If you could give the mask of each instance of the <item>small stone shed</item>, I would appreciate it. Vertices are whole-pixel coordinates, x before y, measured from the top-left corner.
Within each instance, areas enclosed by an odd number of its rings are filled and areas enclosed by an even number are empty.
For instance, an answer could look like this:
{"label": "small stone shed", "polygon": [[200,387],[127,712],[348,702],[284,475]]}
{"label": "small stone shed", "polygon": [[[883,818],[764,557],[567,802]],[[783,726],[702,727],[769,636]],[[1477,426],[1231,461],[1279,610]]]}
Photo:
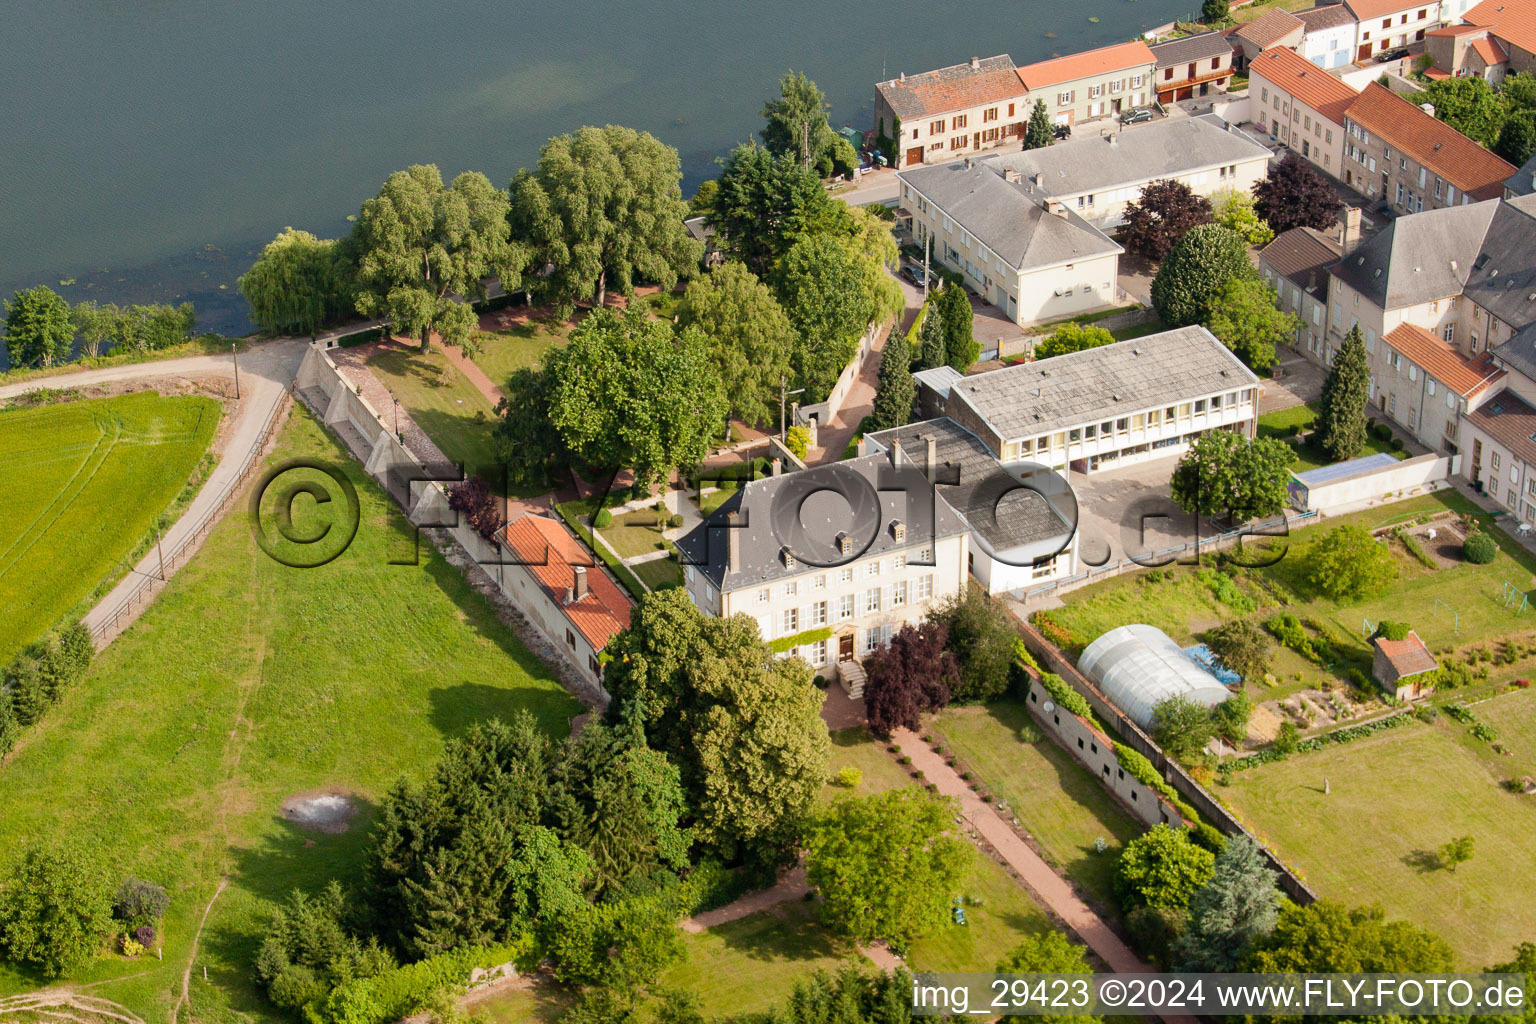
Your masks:
{"label": "small stone shed", "polygon": [[1373,641],[1373,677],[1388,692],[1400,700],[1413,700],[1433,693],[1437,661],[1415,631],[1410,630],[1403,640],[1395,641],[1380,636]]}

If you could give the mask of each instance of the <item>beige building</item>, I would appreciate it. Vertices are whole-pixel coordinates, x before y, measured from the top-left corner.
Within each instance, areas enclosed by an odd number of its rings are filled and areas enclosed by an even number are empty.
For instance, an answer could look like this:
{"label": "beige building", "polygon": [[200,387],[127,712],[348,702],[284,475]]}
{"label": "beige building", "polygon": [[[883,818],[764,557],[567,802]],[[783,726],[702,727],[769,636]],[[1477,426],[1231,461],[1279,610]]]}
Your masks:
{"label": "beige building", "polygon": [[1338,241],[1311,228],[1298,226],[1279,235],[1258,254],[1258,268],[1265,283],[1275,290],[1277,307],[1296,316],[1298,324],[1294,345],[1314,363],[1324,366],[1331,365],[1334,351],[1327,346],[1327,307],[1330,270],[1340,259],[1341,251]]}
{"label": "beige building", "polygon": [[1432,30],[1426,35],[1426,51],[1433,62],[1432,74],[1437,77],[1476,77],[1493,84],[1501,83],[1509,69],[1509,54],[1489,27],[1466,24],[1458,24]]}
{"label": "beige building", "polygon": [[1536,72],[1536,0],[1483,0],[1463,13],[1462,18],[1468,24],[1488,27],[1490,38],[1507,57],[1509,73]]}
{"label": "beige building", "polygon": [[991,161],[966,161],[901,171],[901,208],[910,218],[918,245],[930,244],[933,260],[963,275],[968,287],[1019,324],[1057,319],[1112,306],[1117,302],[1118,257],[1124,249],[1066,205],[1050,199],[1041,189]]}
{"label": "beige building", "polygon": [[904,75],[877,84],[875,108],[876,138],[894,139],[895,167],[902,168],[972,154],[1020,140],[1029,111],[1025,104],[1027,90],[1019,82],[1011,57],[1000,55],[910,76]]}
{"label": "beige building", "polygon": [[1356,19],[1355,61],[1364,62],[1385,51],[1411,46],[1424,40],[1427,33],[1440,26],[1440,3],[1436,0],[1417,0],[1411,3],[1406,0],[1344,0],[1344,4]]}
{"label": "beige building", "polygon": [[928,468],[894,451],[752,481],[679,542],[687,592],[699,610],[714,616],[748,615],[781,656],[797,654],[823,673],[873,652],[904,624],[922,620],[934,603],[956,594],[965,585],[969,550],[967,525],[930,483]]}
{"label": "beige building", "polygon": [[1028,92],[1031,108],[1037,99],[1043,100],[1053,123],[1071,125],[1103,117],[1115,116],[1149,104],[1153,98],[1152,79],[1157,60],[1145,42],[1137,40],[1044,61],[1018,68],[1017,77]]}
{"label": "beige building", "polygon": [[1155,57],[1154,86],[1159,102],[1166,104],[1209,94],[1212,90],[1225,91],[1234,70],[1232,44],[1222,33],[1212,31],[1153,44],[1149,48]]}
{"label": "beige building", "polygon": [[1356,97],[1355,91],[1315,64],[1287,48],[1279,47],[1263,51],[1249,64],[1252,121],[1279,144],[1295,151],[1331,176],[1338,177],[1342,174],[1345,133],[1344,113]]}
{"label": "beige building", "polygon": [[1376,409],[1408,432],[1412,438],[1431,449],[1455,455],[1462,448],[1459,425],[1462,415],[1496,390],[1506,375],[1487,354],[1474,361],[1463,355],[1441,337],[1411,323],[1401,323],[1381,338],[1372,357],[1372,401]]}

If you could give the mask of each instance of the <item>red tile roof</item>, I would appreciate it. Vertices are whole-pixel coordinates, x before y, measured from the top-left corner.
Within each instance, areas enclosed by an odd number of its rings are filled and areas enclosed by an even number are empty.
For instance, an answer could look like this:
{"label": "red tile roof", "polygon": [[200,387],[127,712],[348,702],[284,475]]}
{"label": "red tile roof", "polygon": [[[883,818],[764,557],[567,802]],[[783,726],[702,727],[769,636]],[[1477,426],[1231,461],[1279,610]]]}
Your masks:
{"label": "red tile roof", "polygon": [[1287,11],[1276,10],[1267,13],[1252,22],[1240,27],[1236,33],[1238,37],[1262,49],[1268,48],[1293,33],[1305,33],[1306,24]]}
{"label": "red tile roof", "polygon": [[898,117],[906,119],[939,115],[1014,98],[1023,99],[1025,92],[1015,72],[1011,57],[1001,55],[978,60],[975,66],[967,63],[878,83],[877,89]]}
{"label": "red tile roof", "polygon": [[1506,372],[1495,367],[1489,354],[1474,362],[1432,333],[1416,325],[1403,323],[1383,337],[1384,341],[1431,376],[1464,397],[1471,398],[1506,377]]}
{"label": "red tile roof", "polygon": [[1263,51],[1250,65],[1250,74],[1259,76],[1335,123],[1342,126],[1345,112],[1358,94],[1339,79],[1288,48],[1276,47]]}
{"label": "red tile roof", "polygon": [[1435,21],[1433,10],[1434,6],[1432,0],[1344,0],[1345,4],[1355,15],[1358,20],[1367,21],[1410,10],[1427,8],[1431,10],[1431,19]]}
{"label": "red tile roof", "polygon": [[1374,642],[1392,666],[1399,679],[1435,669],[1438,663],[1415,631],[1411,630],[1403,641],[1394,641],[1379,636]]}
{"label": "red tile roof", "polygon": [[1484,37],[1474,41],[1471,45],[1471,49],[1484,61],[1485,65],[1491,66],[1508,61],[1508,56],[1495,40]]}
{"label": "red tile roof", "polygon": [[1485,27],[1469,24],[1446,26],[1429,31],[1425,34],[1430,37],[1452,37],[1475,32],[1485,31]]}
{"label": "red tile roof", "polygon": [[[502,540],[579,633],[597,650],[602,650],[615,633],[628,627],[632,604],[588,553],[554,520],[531,514],[525,514],[507,525]],[[574,587],[575,567],[585,567],[589,593],[581,600],[566,603],[567,589]]]}
{"label": "red tile roof", "polygon": [[1379,83],[1371,82],[1346,110],[1347,117],[1477,200],[1502,197],[1504,181],[1516,172],[1516,168],[1480,146],[1467,137]]}
{"label": "red tile roof", "polygon": [[1031,64],[1017,69],[1017,78],[1030,90],[1042,89],[1068,82],[1137,67],[1156,65],[1155,57],[1144,41],[1136,40],[1131,42],[1114,45]]}
{"label": "red tile roof", "polygon": [[1462,19],[1469,24],[1490,26],[1495,36],[1530,53],[1536,53],[1536,0],[1483,0],[1463,14]]}

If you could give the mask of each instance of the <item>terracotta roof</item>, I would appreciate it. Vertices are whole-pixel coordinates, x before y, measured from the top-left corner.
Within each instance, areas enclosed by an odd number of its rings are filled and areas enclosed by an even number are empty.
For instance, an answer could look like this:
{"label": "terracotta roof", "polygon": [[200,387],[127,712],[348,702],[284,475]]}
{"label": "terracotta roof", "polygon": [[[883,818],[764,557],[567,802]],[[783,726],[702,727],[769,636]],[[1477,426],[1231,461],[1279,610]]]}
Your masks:
{"label": "terracotta roof", "polygon": [[[502,536],[503,541],[574,627],[597,650],[602,650],[614,634],[628,627],[632,604],[586,551],[556,521],[537,515],[525,514],[507,525]],[[588,594],[579,601],[566,602],[567,589],[573,587],[576,567],[586,568]]]}
{"label": "terracotta roof", "polygon": [[1475,363],[1435,335],[1417,325],[1403,323],[1383,337],[1384,341],[1437,380],[1466,398],[1473,398],[1505,377],[1506,373],[1492,365],[1491,355],[1485,355]]}
{"label": "terracotta roof", "polygon": [[1451,74],[1437,67],[1432,66],[1423,70],[1427,78],[1434,80],[1449,79],[1453,77]]}
{"label": "terracotta roof", "polygon": [[1288,48],[1274,47],[1261,53],[1250,63],[1250,74],[1261,76],[1278,89],[1288,93],[1295,99],[1342,127],[1345,111],[1356,98],[1357,93],[1339,79]]}
{"label": "terracotta roof", "polygon": [[1354,16],[1343,3],[1333,3],[1293,12],[1294,16],[1304,24],[1309,32],[1327,28],[1333,28],[1356,23]]}
{"label": "terracotta roof", "polygon": [[1536,0],[1483,0],[1463,14],[1462,19],[1469,24],[1490,26],[1495,36],[1531,53],[1536,53]]}
{"label": "terracotta roof", "polygon": [[1274,10],[1239,28],[1236,33],[1238,37],[1262,49],[1268,48],[1294,32],[1305,32],[1306,24],[1290,13],[1282,10]]}
{"label": "terracotta roof", "polygon": [[1472,424],[1509,450],[1518,458],[1529,464],[1536,463],[1536,444],[1531,439],[1536,436],[1536,409],[1533,409],[1511,391],[1505,389],[1495,394],[1469,414],[1468,418]]}
{"label": "terracotta roof", "polygon": [[1425,34],[1429,37],[1452,37],[1470,33],[1486,31],[1486,27],[1468,24],[1461,24],[1457,25],[1446,26],[1429,31]]}
{"label": "terracotta roof", "polygon": [[1346,110],[1347,117],[1477,200],[1497,198],[1503,194],[1503,183],[1515,170],[1514,166],[1496,156],[1453,128],[1376,82],[1371,82]]}
{"label": "terracotta roof", "polygon": [[932,116],[1014,98],[1022,98],[1023,93],[1010,56],[1001,55],[966,63],[877,83],[877,89],[898,117],[905,119]]}
{"label": "terracotta roof", "polygon": [[1399,678],[1410,676],[1433,670],[1438,667],[1434,657],[1415,631],[1410,630],[1403,641],[1394,641],[1379,636],[1374,642],[1386,657]]}
{"label": "terracotta roof", "polygon": [[1423,8],[1433,8],[1432,0],[1344,0],[1345,4],[1360,21],[1368,21],[1375,18],[1381,18],[1404,11]]}
{"label": "terracotta roof", "polygon": [[1030,90],[1041,89],[1068,82],[1137,67],[1155,65],[1156,61],[1151,49],[1141,40],[1128,42],[1030,64],[1017,69],[1017,78]]}
{"label": "terracotta roof", "polygon": [[1259,253],[1259,262],[1321,300],[1326,301],[1330,268],[1341,259],[1338,243],[1317,230],[1307,227],[1296,227],[1280,234]]}
{"label": "terracotta roof", "polygon": [[1486,37],[1474,41],[1471,45],[1471,49],[1484,61],[1485,65],[1491,66],[1508,61],[1508,56],[1495,40]]}

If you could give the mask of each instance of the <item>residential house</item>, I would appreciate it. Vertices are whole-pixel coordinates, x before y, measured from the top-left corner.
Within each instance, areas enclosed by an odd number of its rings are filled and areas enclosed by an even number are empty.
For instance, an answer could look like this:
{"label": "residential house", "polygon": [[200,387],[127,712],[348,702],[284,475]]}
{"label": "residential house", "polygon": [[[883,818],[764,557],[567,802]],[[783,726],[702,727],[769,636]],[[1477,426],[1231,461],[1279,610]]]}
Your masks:
{"label": "residential house", "polygon": [[902,213],[911,217],[913,234],[920,246],[930,240],[933,260],[964,275],[970,288],[1018,324],[1058,319],[1112,306],[1117,302],[1118,259],[1123,249],[1095,226],[1015,173],[990,162],[968,160],[900,171]]}
{"label": "residential house", "polygon": [[1327,345],[1327,307],[1330,270],[1341,258],[1341,247],[1337,240],[1309,227],[1296,227],[1280,234],[1258,254],[1258,267],[1265,283],[1275,290],[1278,307],[1299,319],[1294,346],[1316,364],[1326,366],[1331,364],[1333,353]]}
{"label": "residential house", "polygon": [[1460,15],[1467,24],[1489,27],[1491,37],[1508,56],[1508,73],[1531,72],[1536,73],[1536,0],[1483,0]]}
{"label": "residential house", "polygon": [[1294,49],[1302,44],[1306,31],[1306,24],[1290,12],[1278,9],[1269,12],[1249,23],[1239,26],[1230,36],[1239,53],[1242,66],[1246,67],[1264,51],[1276,47]]}
{"label": "residential house", "polygon": [[1306,59],[1325,69],[1339,68],[1350,64],[1353,58],[1357,24],[1354,16],[1343,3],[1333,3],[1293,12],[1294,16],[1304,24],[1305,32],[1297,52]]}
{"label": "residential house", "polygon": [[1369,197],[1382,199],[1400,214],[1472,203],[1502,196],[1505,181],[1515,168],[1413,103],[1375,82],[1368,85],[1345,111],[1345,151],[1343,180]]}
{"label": "residential house", "polygon": [[542,516],[526,513],[506,525],[499,538],[503,547],[498,564],[484,566],[520,611],[575,668],[588,681],[601,685],[603,653],[614,634],[628,627],[633,603],[560,523]]}
{"label": "residential house", "polygon": [[747,615],[757,623],[760,634],[783,655],[798,654],[823,674],[851,675],[840,666],[876,651],[903,624],[922,620],[935,603],[960,592],[966,582],[969,536],[968,526],[929,481],[930,473],[894,448],[890,451],[748,482],[705,521],[679,540],[687,594],[702,612],[715,616]]}
{"label": "residential house", "polygon": [[1494,30],[1487,26],[1459,24],[1436,29],[1426,34],[1426,51],[1432,60],[1436,77],[1478,77],[1494,85],[1502,82],[1509,65],[1509,55],[1492,34]]}
{"label": "residential house", "polygon": [[1536,409],[1506,387],[1472,410],[1463,420],[1468,456],[1463,472],[1473,485],[1526,523],[1536,523]]}
{"label": "residential house", "polygon": [[1017,68],[1017,77],[1030,95],[1031,108],[1036,98],[1044,101],[1052,123],[1071,125],[1101,117],[1112,116],[1149,104],[1152,96],[1151,83],[1157,60],[1144,42],[1137,40],[1043,61]]}
{"label": "residential house", "polygon": [[1245,192],[1266,175],[1271,154],[1266,147],[1213,114],[1161,120],[1095,137],[1076,138],[1047,147],[991,157],[985,165],[1015,173],[1024,181],[1037,187],[1049,200],[1059,202],[1102,230],[1111,231],[1122,222],[1126,206],[1139,198],[1144,187],[1154,180],[1173,179],[1188,185],[1197,194],[1207,196],[1223,188]]}
{"label": "residential house", "polygon": [[1212,31],[1154,44],[1149,47],[1156,61],[1153,81],[1159,102],[1166,104],[1198,96],[1207,96],[1212,89],[1225,90],[1233,73],[1233,46],[1223,33]]}
{"label": "residential house", "polygon": [[1366,62],[1376,55],[1389,50],[1406,47],[1423,40],[1427,32],[1441,26],[1440,4],[1437,0],[1344,0],[1345,5],[1358,22],[1355,43],[1355,61]]}
{"label": "residential house", "polygon": [[1357,96],[1355,91],[1328,72],[1285,47],[1275,47],[1260,54],[1250,65],[1250,95],[1253,122],[1277,142],[1295,151],[1331,176],[1337,177],[1342,173],[1345,133],[1345,112]]}
{"label": "residential house", "polygon": [[1020,139],[1029,111],[1025,104],[1027,90],[1021,85],[1010,57],[1005,54],[909,76],[904,75],[877,84],[875,107],[876,137],[895,138],[896,168],[936,162],[992,148]]}
{"label": "residential house", "polygon": [[1442,337],[1412,323],[1403,322],[1382,337],[1372,353],[1372,403],[1385,416],[1405,429],[1415,440],[1429,448],[1455,455],[1461,448],[1459,425],[1462,414],[1499,389],[1497,385],[1508,375],[1486,353],[1474,359],[1464,355]]}

